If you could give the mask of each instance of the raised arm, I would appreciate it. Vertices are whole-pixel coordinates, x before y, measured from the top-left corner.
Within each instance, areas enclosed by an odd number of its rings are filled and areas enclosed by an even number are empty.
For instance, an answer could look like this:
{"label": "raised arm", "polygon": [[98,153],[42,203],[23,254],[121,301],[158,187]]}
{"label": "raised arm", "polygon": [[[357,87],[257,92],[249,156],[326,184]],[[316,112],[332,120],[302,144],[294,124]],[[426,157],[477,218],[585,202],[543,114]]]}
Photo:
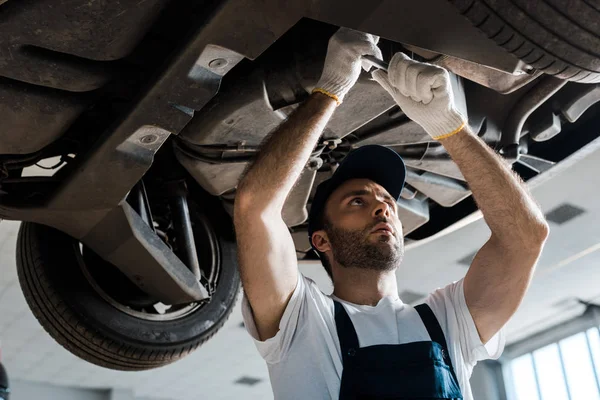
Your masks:
{"label": "raised arm", "polygon": [[234,215],[240,270],[245,294],[252,308],[257,329],[261,340],[271,338],[277,333],[280,320],[297,283],[298,273],[295,247],[289,231],[282,218],[282,210],[286,199],[306,164],[336,106],[360,76],[362,54],[381,56],[376,44],[378,38],[346,29],[340,29],[330,40],[322,76],[310,98],[284,123],[267,138],[255,160],[238,185],[235,202]]}
{"label": "raised arm", "polygon": [[488,241],[477,253],[466,275],[464,283],[465,300],[474,319],[483,343],[485,343],[505,324],[518,308],[530,283],[533,273],[549,231],[544,215],[529,193],[520,178],[510,170],[506,163],[475,135],[467,129],[463,129],[457,134],[442,140],[444,146],[458,166],[469,184],[475,199],[492,233]]}
{"label": "raised arm", "polygon": [[454,108],[453,96],[447,71],[436,66],[415,62],[399,52],[392,60],[388,75],[380,71],[374,72],[374,78],[391,93],[406,114],[425,129],[433,138],[440,141],[461,170],[492,233],[490,239],[478,252],[466,275],[464,282],[465,299],[483,343],[487,342],[512,316],[520,304],[529,285],[536,264],[548,234],[549,228],[540,209],[528,192],[524,184],[502,159],[468,129],[465,117]]}

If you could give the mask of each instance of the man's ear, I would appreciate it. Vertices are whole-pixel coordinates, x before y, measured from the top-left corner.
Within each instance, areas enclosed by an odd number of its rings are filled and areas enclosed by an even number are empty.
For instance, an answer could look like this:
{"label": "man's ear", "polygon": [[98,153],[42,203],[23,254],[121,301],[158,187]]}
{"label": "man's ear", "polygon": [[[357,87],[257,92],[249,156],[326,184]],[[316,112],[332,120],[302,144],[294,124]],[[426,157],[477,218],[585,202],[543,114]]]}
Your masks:
{"label": "man's ear", "polygon": [[314,245],[316,249],[323,253],[327,252],[327,251],[331,250],[330,242],[326,232],[324,231],[326,230],[318,230],[313,233],[312,238],[313,245]]}

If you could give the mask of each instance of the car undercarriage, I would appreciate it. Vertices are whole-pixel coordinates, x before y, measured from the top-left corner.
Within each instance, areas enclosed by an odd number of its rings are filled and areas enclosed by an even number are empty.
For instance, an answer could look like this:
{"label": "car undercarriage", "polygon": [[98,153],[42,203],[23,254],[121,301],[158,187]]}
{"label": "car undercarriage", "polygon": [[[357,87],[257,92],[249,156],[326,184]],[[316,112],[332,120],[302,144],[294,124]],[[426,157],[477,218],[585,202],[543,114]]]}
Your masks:
{"label": "car undercarriage", "polygon": [[[267,136],[309,96],[320,75],[329,37],[341,26],[379,35],[385,61],[398,51],[450,70],[454,92],[473,132],[504,157],[524,180],[550,178],[552,169],[598,137],[600,83],[600,66],[593,57],[588,72],[558,59],[541,66],[551,52],[535,47],[521,54],[518,46],[505,50],[518,35],[501,25],[493,36],[486,31],[502,17],[502,10],[475,25],[480,1],[467,6],[445,0],[360,2],[327,1],[291,2],[236,0],[193,3],[158,0],[109,2],[9,0],[0,5],[0,217],[27,222],[20,237],[20,273],[30,305],[46,329],[70,351],[97,364],[116,369],[147,369],[171,362],[187,354],[217,331],[229,314],[239,287],[231,222],[237,183]],[[443,233],[477,210],[466,182],[442,146],[407,116],[365,71],[332,118],[286,203],[282,217],[291,230],[299,260],[317,259],[306,236],[308,210],[317,184],[328,178],[349,151],[366,144],[387,145],[403,157],[409,170],[398,207],[408,246]],[[95,339],[112,338],[107,345],[75,338],[77,329],[63,329],[53,318],[60,302],[80,302],[79,297],[55,298],[37,291],[38,285],[70,280],[59,269],[37,283],[33,254],[59,257],[55,249],[43,249],[44,235],[65,235],[55,245],[70,251],[71,263],[98,298],[79,314],[100,310],[90,325]],[[131,319],[149,322],[140,332],[103,323],[115,311]],[[170,332],[169,323],[181,320],[207,323],[205,331],[188,334]],[[131,354],[121,354],[109,344],[129,343]],[[74,290],[79,281],[64,282],[63,291]],[[579,44],[600,48],[596,40]],[[130,343],[144,342],[144,350]],[[521,42],[524,49],[534,40]]]}

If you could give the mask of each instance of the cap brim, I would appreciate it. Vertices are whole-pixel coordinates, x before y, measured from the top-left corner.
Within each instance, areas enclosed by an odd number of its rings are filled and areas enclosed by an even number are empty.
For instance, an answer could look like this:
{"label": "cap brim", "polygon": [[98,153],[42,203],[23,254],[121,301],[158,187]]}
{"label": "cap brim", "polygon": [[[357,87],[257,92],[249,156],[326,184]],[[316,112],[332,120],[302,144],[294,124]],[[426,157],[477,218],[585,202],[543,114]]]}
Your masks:
{"label": "cap brim", "polygon": [[403,160],[395,151],[386,147],[378,145],[367,145],[357,149],[349,154],[342,162],[332,177],[331,180],[335,190],[341,184],[350,179],[368,179],[373,181],[382,186],[394,199],[398,200],[400,196],[405,180],[406,172],[406,168]]}

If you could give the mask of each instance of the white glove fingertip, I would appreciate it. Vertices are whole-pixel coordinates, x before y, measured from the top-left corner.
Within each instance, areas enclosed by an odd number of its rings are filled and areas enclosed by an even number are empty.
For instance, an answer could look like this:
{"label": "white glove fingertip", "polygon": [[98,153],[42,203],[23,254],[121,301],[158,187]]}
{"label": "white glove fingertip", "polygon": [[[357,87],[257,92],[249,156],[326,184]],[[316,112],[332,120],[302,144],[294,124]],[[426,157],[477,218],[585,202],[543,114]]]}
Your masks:
{"label": "white glove fingertip", "polygon": [[394,89],[393,85],[390,83],[388,75],[385,71],[378,69],[374,70],[371,75],[373,79],[374,80],[380,84],[387,92],[393,95]]}
{"label": "white glove fingertip", "polygon": [[375,44],[374,44],[371,50],[373,50],[372,51],[371,55],[378,59],[383,60],[383,56],[380,48]]}
{"label": "white glove fingertip", "polygon": [[380,37],[375,35],[369,34],[367,34],[369,41],[370,41],[374,44],[377,45],[379,41]]}
{"label": "white glove fingertip", "polygon": [[386,72],[380,69],[375,69],[371,74],[373,80],[377,81],[381,86],[389,85],[389,81],[388,76]]}
{"label": "white glove fingertip", "polygon": [[431,87],[434,88],[446,87],[446,86],[450,85],[450,77],[447,71],[443,68],[437,68],[433,76]]}

